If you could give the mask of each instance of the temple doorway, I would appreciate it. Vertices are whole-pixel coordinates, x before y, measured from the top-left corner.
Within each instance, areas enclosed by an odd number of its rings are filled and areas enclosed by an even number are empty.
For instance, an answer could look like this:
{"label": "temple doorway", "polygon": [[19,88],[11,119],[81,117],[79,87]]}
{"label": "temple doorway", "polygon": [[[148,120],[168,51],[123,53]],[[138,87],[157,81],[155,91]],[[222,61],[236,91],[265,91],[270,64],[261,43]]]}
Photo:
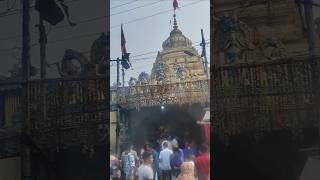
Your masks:
{"label": "temple doorway", "polygon": [[204,132],[202,126],[197,123],[197,120],[201,119],[203,115],[203,107],[197,103],[196,105],[184,106],[172,105],[160,106],[144,108],[139,111],[134,111],[130,113],[130,131],[129,136],[130,140],[135,146],[140,147],[147,141],[153,144],[156,149],[159,149],[159,141],[163,138],[173,137],[177,137],[179,144],[179,146],[183,146],[186,141],[194,141],[197,145],[204,142]]}

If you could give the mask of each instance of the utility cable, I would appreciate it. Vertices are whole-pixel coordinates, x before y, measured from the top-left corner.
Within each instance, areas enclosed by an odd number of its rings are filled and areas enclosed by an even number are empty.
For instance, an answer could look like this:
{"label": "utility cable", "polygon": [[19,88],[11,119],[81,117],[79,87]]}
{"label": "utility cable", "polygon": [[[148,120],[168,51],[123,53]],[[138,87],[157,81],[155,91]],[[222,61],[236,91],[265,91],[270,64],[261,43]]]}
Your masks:
{"label": "utility cable", "polygon": [[134,10],[148,6],[156,4],[160,2],[163,2],[165,0],[161,0],[154,2],[150,3],[140,6],[127,10],[116,13],[111,14],[110,16],[112,16],[121,14],[129,12],[133,10]]}
{"label": "utility cable", "polygon": [[[167,10],[163,11],[162,11],[151,15],[139,18],[129,21],[122,23],[122,25],[128,24],[139,21],[152,17],[162,14],[169,12],[172,12],[172,9]],[[191,3],[181,6],[180,7],[180,8],[189,6],[202,2],[207,1],[205,0],[201,0]],[[115,25],[110,27],[110,29],[114,29],[114,28],[122,26],[121,25],[120,23],[119,25]]]}
{"label": "utility cable", "polygon": [[[133,20],[132,20],[128,22],[122,24],[127,24],[132,23],[134,22],[143,20],[157,15],[172,11],[172,9],[164,11],[148,16],[147,16]],[[77,25],[80,24],[86,23],[98,20],[104,19],[110,16],[106,15],[103,15],[105,16],[100,16],[93,18],[88,19],[76,22]],[[21,35],[14,35],[16,36],[11,36],[3,38],[0,38],[0,40],[9,40],[13,39],[20,38],[23,36]],[[53,27],[52,30],[64,28],[70,27],[70,25],[60,25],[62,26]],[[205,0],[199,0],[199,1],[182,6],[180,7],[184,7],[192,5],[200,2]],[[112,26],[111,25],[110,29],[121,26],[121,23],[120,25]],[[129,11],[135,9],[135,8],[125,11],[121,12],[121,14]],[[148,5],[152,4],[156,4],[154,3],[149,3]],[[80,1],[78,0],[72,0],[75,1]],[[161,1],[157,1],[156,3],[160,2]],[[68,1],[71,2],[73,1]],[[33,32],[36,33],[38,32]],[[164,0],[160,0],[162,1]],[[119,12],[118,14],[120,14]]]}
{"label": "utility cable", "polygon": [[114,9],[119,7],[133,3],[138,1],[139,0],[136,0],[132,1],[122,4],[111,7],[110,9]]}

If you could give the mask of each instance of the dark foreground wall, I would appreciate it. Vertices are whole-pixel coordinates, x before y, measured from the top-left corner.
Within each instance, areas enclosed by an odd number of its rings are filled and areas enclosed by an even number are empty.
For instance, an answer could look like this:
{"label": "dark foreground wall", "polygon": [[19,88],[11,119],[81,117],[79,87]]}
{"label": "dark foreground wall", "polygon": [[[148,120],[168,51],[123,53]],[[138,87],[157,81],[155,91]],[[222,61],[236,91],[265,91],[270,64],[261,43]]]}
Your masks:
{"label": "dark foreground wall", "polygon": [[221,180],[247,180],[251,179],[258,180],[298,180],[300,176],[307,159],[307,155],[297,150],[301,148],[306,147],[311,147],[316,134],[316,133],[311,132],[315,130],[308,130],[304,132],[305,136],[305,141],[293,141],[290,133],[285,131],[272,132],[265,135],[265,137],[258,142],[254,140],[252,136],[243,134],[230,139],[230,146],[226,147],[223,142],[219,141],[217,137],[214,137],[213,144],[213,161],[214,179]]}
{"label": "dark foreground wall", "polygon": [[35,180],[98,180],[105,180],[107,177],[108,164],[106,154],[107,154],[107,146],[95,146],[95,152],[92,157],[89,157],[89,153],[83,153],[81,147],[73,147],[66,149],[62,150],[58,153],[56,152],[46,153],[46,157],[39,154],[33,154],[32,170],[33,178]]}

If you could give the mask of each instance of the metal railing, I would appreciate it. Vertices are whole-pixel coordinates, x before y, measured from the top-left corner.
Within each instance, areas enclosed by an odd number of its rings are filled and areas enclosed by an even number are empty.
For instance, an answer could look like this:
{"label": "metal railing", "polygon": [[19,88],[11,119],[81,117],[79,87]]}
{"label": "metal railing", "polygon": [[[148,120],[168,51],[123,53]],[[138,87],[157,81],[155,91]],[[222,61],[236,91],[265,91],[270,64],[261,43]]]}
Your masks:
{"label": "metal railing", "polygon": [[[42,82],[38,81],[30,82],[29,87],[30,116],[31,128],[31,135],[35,140],[39,146],[50,147],[54,146],[61,147],[76,144],[88,144],[93,145],[99,143],[106,143],[107,129],[109,114],[109,107],[108,84],[106,78],[88,78],[86,79],[68,79],[50,80]],[[45,95],[45,108],[43,105],[41,96],[37,96],[41,93],[41,86],[44,87]]]}
{"label": "metal railing", "polygon": [[198,80],[196,81],[191,81],[175,83],[165,84],[155,84],[139,85],[128,87],[122,87],[118,89],[119,96],[118,97],[119,104],[123,107],[127,108],[144,107],[154,106],[168,104],[181,104],[204,103],[209,103],[210,99],[209,84],[209,80]]}
{"label": "metal railing", "polygon": [[294,60],[289,59],[280,61],[263,63],[232,65],[214,68],[214,78],[212,78],[212,84],[211,105],[213,124],[213,132],[224,138],[245,132],[252,132],[258,137],[262,136],[264,132],[282,129],[287,129],[293,131],[293,137],[298,137],[302,135],[301,129],[311,127],[317,128],[316,110],[313,90],[313,86],[311,70],[311,64],[306,60]]}
{"label": "metal railing", "polygon": [[106,78],[95,77],[93,78],[54,79],[38,80],[32,80],[27,82],[21,81],[4,81],[0,82],[0,87],[8,86],[27,85],[28,99],[28,106],[27,110],[29,115],[28,119],[30,131],[30,137],[39,148],[61,148],[67,146],[85,144],[94,145],[96,144],[107,143],[108,131],[107,133],[109,114],[109,97],[108,93],[109,89],[109,83]]}

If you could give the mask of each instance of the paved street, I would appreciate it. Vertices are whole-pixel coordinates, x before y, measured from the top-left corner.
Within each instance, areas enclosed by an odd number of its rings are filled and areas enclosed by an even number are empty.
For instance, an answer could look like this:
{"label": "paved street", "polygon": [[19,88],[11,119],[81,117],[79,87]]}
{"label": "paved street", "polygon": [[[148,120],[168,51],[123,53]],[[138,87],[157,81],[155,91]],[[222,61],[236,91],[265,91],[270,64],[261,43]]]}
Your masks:
{"label": "paved street", "polygon": [[299,180],[320,180],[320,170],[319,172],[320,166],[320,157],[309,157],[307,161],[300,177]]}

